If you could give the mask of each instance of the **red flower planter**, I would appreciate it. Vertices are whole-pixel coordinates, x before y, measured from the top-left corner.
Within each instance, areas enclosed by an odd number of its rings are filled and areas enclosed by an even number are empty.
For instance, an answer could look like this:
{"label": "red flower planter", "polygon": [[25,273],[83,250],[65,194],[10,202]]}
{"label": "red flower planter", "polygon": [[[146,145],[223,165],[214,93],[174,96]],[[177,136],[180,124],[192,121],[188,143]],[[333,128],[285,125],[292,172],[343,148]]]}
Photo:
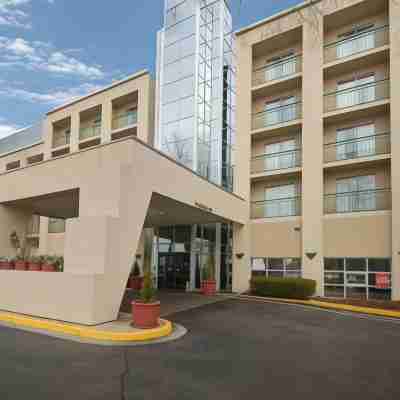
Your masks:
{"label": "red flower planter", "polygon": [[132,289],[137,291],[141,290],[143,281],[143,278],[141,277],[133,277],[129,279],[129,287]]}
{"label": "red flower planter", "polygon": [[31,271],[41,271],[41,265],[36,263],[29,263],[28,266],[28,270]]}
{"label": "red flower planter", "polygon": [[202,281],[201,290],[204,295],[215,295],[216,293],[216,281],[214,280],[204,280],[206,281]]}
{"label": "red flower planter", "polygon": [[26,271],[27,269],[27,263],[24,261],[15,261],[15,270],[22,271]]}
{"label": "red flower planter", "polygon": [[14,266],[12,262],[4,261],[0,261],[0,270],[13,270],[14,268]]}
{"label": "red flower planter", "polygon": [[159,326],[160,310],[160,302],[146,303],[139,302],[135,300],[132,304],[132,316],[133,324],[135,327],[144,329],[155,328]]}
{"label": "red flower planter", "polygon": [[41,271],[46,272],[56,272],[56,268],[55,266],[51,264],[46,264],[46,263],[42,265],[41,270]]}

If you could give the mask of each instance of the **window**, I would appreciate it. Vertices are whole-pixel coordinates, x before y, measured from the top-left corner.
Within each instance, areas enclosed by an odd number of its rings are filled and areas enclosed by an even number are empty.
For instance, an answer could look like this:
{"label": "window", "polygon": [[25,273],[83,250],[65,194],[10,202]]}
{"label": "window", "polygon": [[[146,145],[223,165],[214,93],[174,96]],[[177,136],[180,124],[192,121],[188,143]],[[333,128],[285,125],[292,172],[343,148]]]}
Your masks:
{"label": "window", "polygon": [[372,31],[374,24],[369,24],[367,25],[355,27],[351,30],[340,35],[339,34],[339,39],[343,39],[339,43],[336,48],[337,58],[342,58],[364,51],[374,48],[376,40],[375,31]]}
{"label": "window", "polygon": [[49,218],[48,224],[48,233],[56,234],[57,233],[65,233],[66,222],[65,219],[53,218]]}
{"label": "window", "polygon": [[391,300],[391,259],[387,258],[325,258],[324,263],[324,293],[326,297],[363,299]]}
{"label": "window", "polygon": [[252,269],[252,276],[258,276],[281,277],[302,277],[302,268],[301,266],[302,262],[301,258],[267,258],[253,257],[251,261]]}
{"label": "window", "polygon": [[336,98],[337,108],[343,108],[374,101],[376,97],[375,82],[375,74],[369,74],[362,77],[359,77],[351,80],[338,82],[337,87],[338,92]]}
{"label": "window", "polygon": [[6,171],[9,171],[15,169],[20,168],[21,164],[19,160],[17,161],[10,162],[6,164]]}
{"label": "window", "polygon": [[296,119],[296,97],[294,96],[284,98],[265,103],[265,125],[272,125],[289,121]]}
{"label": "window", "polygon": [[376,209],[375,175],[370,175],[366,176],[360,176],[342,179],[338,179],[336,182],[336,211],[339,212],[367,211]]}
{"label": "window", "polygon": [[293,140],[282,141],[282,142],[270,144],[265,145],[265,170],[273,170],[291,168],[296,165],[296,142],[293,138]]}
{"label": "window", "polygon": [[338,145],[336,149],[336,156],[337,160],[343,160],[375,154],[375,124],[368,124],[365,125],[337,130],[336,136]]}
{"label": "window", "polygon": [[265,70],[265,80],[270,81],[294,74],[296,71],[296,59],[293,52],[267,60],[267,66]]}
{"label": "window", "polygon": [[288,185],[278,186],[267,188],[265,190],[265,217],[275,217],[292,216],[297,215],[297,189],[295,184],[290,184]]}

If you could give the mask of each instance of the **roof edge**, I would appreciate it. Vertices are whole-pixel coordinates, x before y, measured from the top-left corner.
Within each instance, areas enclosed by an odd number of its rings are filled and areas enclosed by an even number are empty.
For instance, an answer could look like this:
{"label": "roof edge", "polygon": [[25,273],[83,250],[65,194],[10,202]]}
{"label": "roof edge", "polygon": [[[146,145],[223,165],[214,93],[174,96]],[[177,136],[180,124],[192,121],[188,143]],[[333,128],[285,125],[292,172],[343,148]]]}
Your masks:
{"label": "roof edge", "polygon": [[145,75],[150,75],[150,73],[146,68],[137,72],[122,79],[112,83],[97,90],[89,93],[80,97],[74,99],[69,102],[63,104],[47,112],[46,115],[50,115],[63,109],[69,107],[86,99],[94,96],[109,90],[123,84],[127,82],[141,77]]}
{"label": "roof edge", "polygon": [[312,5],[317,4],[323,0],[306,0],[299,4],[283,10],[270,16],[256,22],[240,29],[234,32],[237,36],[241,35],[268,23],[281,18]]}

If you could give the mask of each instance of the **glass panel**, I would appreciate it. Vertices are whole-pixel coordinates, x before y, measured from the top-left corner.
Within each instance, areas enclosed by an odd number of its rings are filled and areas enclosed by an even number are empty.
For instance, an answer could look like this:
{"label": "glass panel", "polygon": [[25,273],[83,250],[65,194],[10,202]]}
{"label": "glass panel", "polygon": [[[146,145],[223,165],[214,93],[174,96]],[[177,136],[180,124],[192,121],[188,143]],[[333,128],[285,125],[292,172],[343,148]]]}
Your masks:
{"label": "glass panel", "polygon": [[375,32],[371,32],[363,35],[353,39],[349,39],[338,44],[336,50],[337,54],[337,58],[341,58],[349,56],[353,54],[371,49],[375,47]]}
{"label": "glass panel", "polygon": [[366,285],[366,274],[364,273],[347,273],[346,276],[346,283],[349,284],[362,285]]}
{"label": "glass panel", "polygon": [[274,269],[283,270],[284,268],[284,259],[282,258],[269,258],[268,261],[268,268],[270,269]]}
{"label": "glass panel", "polygon": [[328,284],[344,284],[344,273],[340,272],[325,272],[325,283]]}
{"label": "glass panel", "polygon": [[290,216],[296,214],[296,202],[295,198],[296,194],[296,186],[293,184],[289,185],[284,185],[265,189],[265,215],[269,217],[280,216]]}
{"label": "glass panel", "polygon": [[378,258],[369,258],[368,261],[368,271],[385,272],[391,272],[391,261],[390,259]]}
{"label": "glass panel", "polygon": [[347,298],[354,299],[366,299],[367,296],[366,287],[347,287],[346,290]]}
{"label": "glass panel", "polygon": [[391,290],[389,289],[383,289],[369,288],[369,299],[372,300],[381,300],[390,301],[391,299]]}
{"label": "glass panel", "polygon": [[324,261],[324,269],[327,271],[344,271],[344,259],[342,258],[325,258]]}
{"label": "glass panel", "polygon": [[364,258],[347,258],[346,261],[346,271],[366,271],[366,259]]}
{"label": "glass panel", "polygon": [[327,297],[340,298],[344,298],[344,287],[342,286],[325,286],[324,291],[325,293],[323,294]]}

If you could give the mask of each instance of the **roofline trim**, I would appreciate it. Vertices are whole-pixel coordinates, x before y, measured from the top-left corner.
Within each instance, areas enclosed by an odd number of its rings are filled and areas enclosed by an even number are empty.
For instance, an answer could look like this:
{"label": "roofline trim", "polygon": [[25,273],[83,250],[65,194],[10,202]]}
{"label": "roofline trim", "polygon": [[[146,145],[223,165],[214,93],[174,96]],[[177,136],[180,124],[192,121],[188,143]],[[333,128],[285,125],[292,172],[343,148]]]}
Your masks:
{"label": "roofline trim", "polygon": [[306,0],[301,3],[292,7],[286,9],[261,20],[235,31],[235,34],[238,36],[248,32],[261,26],[268,23],[281,18],[312,5],[317,4],[323,0]]}
{"label": "roofline trim", "polygon": [[55,108],[47,112],[46,115],[50,115],[63,109],[71,106],[89,98],[109,90],[126,83],[127,82],[141,77],[145,75],[150,75],[150,73],[146,68],[138,72],[120,80],[112,83],[102,88],[75,99],[69,102]]}

